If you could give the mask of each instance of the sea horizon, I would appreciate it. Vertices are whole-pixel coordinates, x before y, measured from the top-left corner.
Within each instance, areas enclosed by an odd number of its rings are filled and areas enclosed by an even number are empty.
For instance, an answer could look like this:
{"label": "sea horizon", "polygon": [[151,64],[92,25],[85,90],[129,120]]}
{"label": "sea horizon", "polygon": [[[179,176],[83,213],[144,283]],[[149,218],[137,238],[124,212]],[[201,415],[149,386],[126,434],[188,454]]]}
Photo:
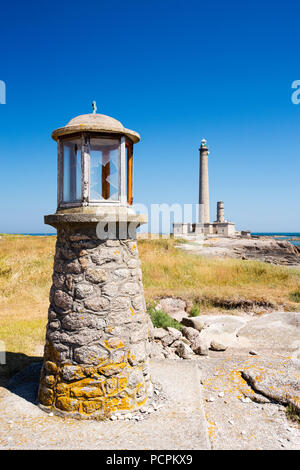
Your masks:
{"label": "sea horizon", "polygon": [[[251,232],[251,235],[258,236],[266,236],[273,237],[276,239],[281,239],[290,241],[291,243],[295,245],[300,246],[300,232]],[[4,234],[11,235],[37,236],[57,236],[56,232],[35,232],[28,233],[26,232],[1,232],[0,236]]]}
{"label": "sea horizon", "polygon": [[275,239],[286,240],[290,242],[292,244],[296,246],[300,246],[300,232],[251,232],[252,235],[257,236],[267,236],[272,237]]}

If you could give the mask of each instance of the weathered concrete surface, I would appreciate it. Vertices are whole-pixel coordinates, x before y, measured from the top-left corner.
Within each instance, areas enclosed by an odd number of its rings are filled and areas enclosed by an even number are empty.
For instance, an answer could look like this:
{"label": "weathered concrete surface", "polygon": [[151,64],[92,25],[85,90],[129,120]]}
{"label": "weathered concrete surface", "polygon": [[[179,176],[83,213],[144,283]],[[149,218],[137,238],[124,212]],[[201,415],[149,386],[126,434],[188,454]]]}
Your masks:
{"label": "weathered concrete surface", "polygon": [[[167,449],[209,449],[210,447],[202,402],[199,372],[196,364],[186,361],[163,361],[151,361],[151,372],[153,380],[160,382],[168,398],[165,406],[142,421],[109,421],[105,422],[89,421],[79,421],[46,415],[34,404],[29,401],[35,394],[38,386],[38,374],[31,373],[29,380],[24,385],[24,376],[20,383],[14,383],[14,393],[6,390],[0,395],[0,449]],[[17,394],[26,395],[27,400]]]}
{"label": "weathered concrete surface", "polygon": [[[300,313],[276,312],[259,317],[234,317],[230,320],[224,316],[209,316],[207,321],[219,335],[236,333],[238,342],[233,341],[225,352],[210,351],[207,359],[197,359],[202,375],[203,395],[212,449],[300,449],[300,426],[287,419],[284,405],[291,403],[299,407],[300,363]],[[201,335],[211,328],[201,330]],[[248,354],[254,350],[256,355]]]}
{"label": "weathered concrete surface", "polygon": [[243,351],[231,350],[221,353],[211,351],[209,359],[198,359],[203,385],[202,392],[209,433],[212,449],[259,450],[300,449],[300,426],[288,420],[286,414],[284,406],[269,400],[262,395],[255,392],[251,386],[242,378],[242,371],[251,374],[252,370],[258,371],[267,378],[271,368],[278,373],[286,368],[290,361],[275,352],[266,354],[262,351],[260,356],[252,356]]}
{"label": "weathered concrete surface", "polygon": [[228,342],[226,351],[208,351],[209,358],[193,354],[193,359],[199,366],[201,372],[203,387],[202,393],[211,443],[213,449],[300,449],[300,427],[287,419],[285,408],[287,404],[299,405],[300,364],[300,354],[299,342],[300,336],[299,313],[274,312],[261,317],[220,315],[204,315],[196,317],[203,326],[200,331],[194,330],[202,341]]}

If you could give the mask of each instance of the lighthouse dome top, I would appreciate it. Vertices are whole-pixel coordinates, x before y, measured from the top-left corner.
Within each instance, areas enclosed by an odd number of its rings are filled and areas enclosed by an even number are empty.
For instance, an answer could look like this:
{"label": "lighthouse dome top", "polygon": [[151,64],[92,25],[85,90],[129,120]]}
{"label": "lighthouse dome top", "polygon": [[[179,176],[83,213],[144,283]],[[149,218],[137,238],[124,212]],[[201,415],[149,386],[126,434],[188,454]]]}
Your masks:
{"label": "lighthouse dome top", "polygon": [[57,129],[52,132],[52,138],[57,141],[59,137],[85,131],[89,132],[102,133],[120,134],[128,136],[134,143],[140,142],[140,135],[136,132],[131,130],[124,127],[121,122],[109,116],[101,114],[92,113],[88,114],[80,115],[70,120],[66,126]]}

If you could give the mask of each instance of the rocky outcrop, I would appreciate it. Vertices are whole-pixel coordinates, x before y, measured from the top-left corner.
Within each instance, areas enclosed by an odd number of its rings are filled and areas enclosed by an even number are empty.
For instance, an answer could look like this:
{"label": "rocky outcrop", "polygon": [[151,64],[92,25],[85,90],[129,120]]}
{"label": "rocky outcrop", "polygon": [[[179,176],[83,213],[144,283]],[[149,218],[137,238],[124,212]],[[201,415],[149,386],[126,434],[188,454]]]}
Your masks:
{"label": "rocky outcrop", "polygon": [[219,315],[215,316],[205,315],[190,317],[187,311],[191,306],[189,303],[177,298],[168,297],[160,300],[156,307],[157,310],[163,310],[175,319],[180,316],[179,329],[170,327],[166,328],[154,328],[150,356],[156,358],[181,359],[190,359],[197,356],[207,356],[210,349],[216,351],[224,351],[230,346],[235,346],[238,342],[240,345],[243,341],[239,340],[237,336],[237,331],[246,325],[247,321],[246,317],[241,318],[230,315]]}
{"label": "rocky outcrop", "polygon": [[291,362],[284,364],[283,370],[272,368],[249,369],[242,371],[242,376],[255,392],[257,392],[267,398],[284,405],[291,405],[299,415],[300,413],[300,393],[299,368],[295,368],[294,363]]}
{"label": "rocky outcrop", "polygon": [[234,257],[240,257],[244,259],[252,259],[280,265],[300,265],[300,248],[284,240],[280,241],[265,237],[257,239],[252,239],[250,243],[244,243],[244,245],[240,247],[236,246],[234,249]]}
{"label": "rocky outcrop", "polygon": [[[293,360],[300,364],[300,313],[294,312],[273,312],[258,317],[229,315],[200,315],[196,317],[188,317],[183,319],[179,330],[172,328],[154,328],[153,339],[151,346],[151,357],[178,359],[178,358],[189,359],[208,355],[210,351],[217,354],[221,354],[228,349],[235,350],[244,349],[252,356],[259,356],[261,351],[267,348],[276,350],[289,351]],[[184,347],[182,343],[188,347]]]}
{"label": "rocky outcrop", "polygon": [[225,257],[236,258],[246,260],[255,260],[278,265],[295,266],[300,266],[300,247],[296,246],[285,240],[279,240],[269,237],[262,237],[240,238],[211,238],[207,240],[205,246],[201,247],[188,244],[188,242],[177,247],[188,252],[195,253],[210,257]]}
{"label": "rocky outcrop", "polygon": [[[242,327],[246,322],[246,320],[243,321],[229,315],[223,315],[219,316],[212,316],[189,318],[192,320],[199,319],[199,322],[195,322],[197,329],[191,326],[181,326],[181,331],[175,328],[154,328],[153,337],[151,348],[150,356],[155,358],[182,359],[191,359],[197,356],[207,356],[210,348],[213,351],[225,351],[229,346],[233,346],[238,340],[236,333],[238,329]],[[201,323],[201,332],[198,328]]]}

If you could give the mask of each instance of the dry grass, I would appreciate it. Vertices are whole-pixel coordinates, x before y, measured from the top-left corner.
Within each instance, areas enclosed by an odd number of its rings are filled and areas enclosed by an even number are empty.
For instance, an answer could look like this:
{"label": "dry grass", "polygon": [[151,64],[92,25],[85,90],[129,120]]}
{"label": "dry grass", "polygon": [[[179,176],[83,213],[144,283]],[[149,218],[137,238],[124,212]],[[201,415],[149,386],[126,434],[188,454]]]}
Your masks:
{"label": "dry grass", "polygon": [[139,240],[139,251],[143,268],[143,281],[147,298],[152,300],[160,296],[169,295],[177,296],[200,303],[204,309],[210,309],[217,304],[221,304],[223,300],[230,301],[249,300],[264,304],[284,305],[287,310],[300,309],[300,305],[290,301],[290,293],[300,290],[300,271],[255,261],[245,261],[234,259],[205,258],[198,255],[187,254],[175,248],[175,240]]}
{"label": "dry grass", "polygon": [[[291,300],[290,293],[300,291],[300,271],[253,261],[210,259],[184,253],[174,247],[174,240],[160,240],[139,240],[139,251],[143,269],[143,278],[146,299],[150,301],[165,295],[177,296],[199,303],[200,312],[219,310],[223,300],[233,300],[246,299],[282,305],[287,309],[300,310],[300,304]],[[49,290],[50,288],[56,237],[39,237],[3,235],[0,241],[0,340],[4,341],[7,349],[15,360],[19,356],[26,361],[26,355],[39,355],[44,341],[47,316]]]}
{"label": "dry grass", "polygon": [[35,354],[37,345],[44,343],[45,329],[47,315],[49,291],[51,284],[51,279],[56,237],[36,237],[12,235],[3,235],[0,241],[0,340],[5,342],[8,351],[18,353]]}

